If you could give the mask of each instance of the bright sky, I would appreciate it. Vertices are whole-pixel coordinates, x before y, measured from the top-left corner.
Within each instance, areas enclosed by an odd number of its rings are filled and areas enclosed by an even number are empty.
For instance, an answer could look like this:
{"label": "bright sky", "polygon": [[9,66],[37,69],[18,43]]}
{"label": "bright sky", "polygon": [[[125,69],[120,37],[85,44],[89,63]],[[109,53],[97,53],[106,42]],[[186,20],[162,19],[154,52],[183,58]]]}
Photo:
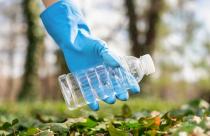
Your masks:
{"label": "bright sky", "polygon": [[203,21],[203,22],[206,26],[209,32],[210,32],[210,0],[197,0],[196,9],[198,18]]}

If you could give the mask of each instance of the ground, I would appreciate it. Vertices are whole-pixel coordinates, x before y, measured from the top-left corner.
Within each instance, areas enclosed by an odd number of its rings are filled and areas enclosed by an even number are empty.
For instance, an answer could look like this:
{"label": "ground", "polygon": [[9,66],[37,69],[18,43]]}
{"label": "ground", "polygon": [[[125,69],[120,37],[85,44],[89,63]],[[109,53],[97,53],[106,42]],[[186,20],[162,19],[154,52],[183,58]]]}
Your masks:
{"label": "ground", "polygon": [[13,136],[15,135],[26,136],[33,135],[48,136],[55,135],[61,136],[92,135],[128,136],[132,135],[136,136],[141,135],[145,136],[168,135],[186,136],[190,135],[195,136],[206,136],[210,135],[210,104],[203,100],[195,100],[185,104],[166,101],[163,101],[156,99],[131,98],[128,102],[118,102],[114,105],[110,105],[101,103],[101,109],[97,112],[90,111],[87,107],[79,109],[75,111],[69,111],[63,101],[59,102],[42,102],[2,103],[0,105],[0,135],[9,135]]}

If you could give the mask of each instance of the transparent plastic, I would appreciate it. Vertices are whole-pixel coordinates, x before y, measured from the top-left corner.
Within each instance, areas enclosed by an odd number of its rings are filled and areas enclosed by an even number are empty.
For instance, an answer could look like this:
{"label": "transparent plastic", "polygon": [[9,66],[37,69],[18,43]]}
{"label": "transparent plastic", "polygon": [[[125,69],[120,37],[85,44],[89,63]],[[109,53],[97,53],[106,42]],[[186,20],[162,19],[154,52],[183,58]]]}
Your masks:
{"label": "transparent plastic", "polygon": [[[129,89],[128,85],[132,84],[133,80],[140,82],[144,76],[144,75],[148,75],[154,73],[155,69],[153,61],[150,55],[146,54],[148,55],[141,56],[140,58],[133,57],[131,56],[119,57],[123,68],[111,68],[104,65],[100,65],[92,68],[75,73],[71,73],[62,75],[58,78],[62,93],[64,97],[64,99],[69,109],[70,110],[74,110],[90,103],[94,100],[100,101],[105,99],[111,95],[115,95],[119,89],[117,88],[125,88],[125,90]],[[132,75],[134,76],[130,76],[130,74]],[[131,73],[129,74],[126,73]],[[134,77],[135,79],[132,78]]]}

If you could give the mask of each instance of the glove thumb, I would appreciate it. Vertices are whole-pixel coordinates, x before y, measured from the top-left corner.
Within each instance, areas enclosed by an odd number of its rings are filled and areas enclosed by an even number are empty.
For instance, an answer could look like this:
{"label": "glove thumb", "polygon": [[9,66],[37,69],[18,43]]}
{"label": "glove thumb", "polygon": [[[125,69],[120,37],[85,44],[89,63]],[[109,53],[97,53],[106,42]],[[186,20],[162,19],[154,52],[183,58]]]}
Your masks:
{"label": "glove thumb", "polygon": [[112,53],[107,49],[103,51],[101,55],[103,59],[105,64],[112,67],[120,67],[120,62],[119,58]]}
{"label": "glove thumb", "polygon": [[106,43],[105,42],[98,39],[93,41],[97,42],[96,43],[94,47],[95,47],[95,51],[101,56],[105,64],[112,67],[119,67],[121,66],[120,63],[119,57],[116,56],[111,52],[110,51],[107,47]]}

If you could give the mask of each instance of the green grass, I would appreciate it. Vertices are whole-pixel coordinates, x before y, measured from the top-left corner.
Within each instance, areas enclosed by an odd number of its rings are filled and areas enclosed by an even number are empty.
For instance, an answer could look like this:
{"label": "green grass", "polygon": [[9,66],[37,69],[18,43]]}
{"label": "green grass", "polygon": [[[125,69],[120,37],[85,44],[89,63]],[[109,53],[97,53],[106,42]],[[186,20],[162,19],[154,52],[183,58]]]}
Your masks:
{"label": "green grass", "polygon": [[51,101],[41,102],[31,102],[11,103],[1,103],[0,106],[0,112],[6,112],[12,114],[18,115],[19,116],[23,115],[24,116],[29,116],[33,115],[37,113],[41,114],[54,115],[58,116],[75,117],[87,116],[91,114],[98,115],[96,116],[103,117],[112,117],[113,115],[117,115],[122,112],[121,111],[121,107],[125,104],[126,104],[131,108],[132,112],[138,112],[147,110],[149,111],[153,110],[162,111],[166,111],[176,107],[181,104],[179,103],[171,102],[167,101],[163,101],[159,99],[151,99],[135,98],[131,98],[131,99],[125,102],[118,101],[114,104],[113,105],[105,104],[104,102],[100,102],[100,110],[96,112],[91,111],[87,106],[78,109],[73,111],[68,110],[64,102],[65,101],[59,101],[55,102]]}

